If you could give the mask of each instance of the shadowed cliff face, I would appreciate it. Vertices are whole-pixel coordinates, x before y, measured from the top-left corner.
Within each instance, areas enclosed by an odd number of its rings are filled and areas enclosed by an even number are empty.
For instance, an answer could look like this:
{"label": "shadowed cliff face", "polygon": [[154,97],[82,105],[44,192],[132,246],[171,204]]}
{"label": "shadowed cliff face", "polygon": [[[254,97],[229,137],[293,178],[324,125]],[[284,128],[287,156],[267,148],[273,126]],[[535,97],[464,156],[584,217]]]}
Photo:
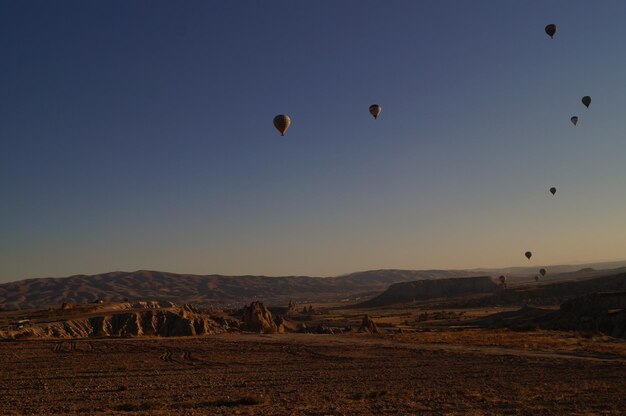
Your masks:
{"label": "shadowed cliff face", "polygon": [[357,305],[359,307],[373,307],[412,302],[417,300],[421,300],[450,297],[460,296],[472,294],[489,293],[496,290],[500,287],[489,276],[483,276],[479,277],[455,278],[448,279],[430,280],[422,280],[410,282],[397,283],[392,285],[384,292],[380,295],[370,300]]}
{"label": "shadowed cliff face", "polygon": [[559,310],[549,315],[542,324],[542,328],[551,329],[595,331],[599,331],[607,335],[622,338],[626,338],[626,292],[617,292],[613,293],[594,293],[578,298],[570,300],[562,304]]}
{"label": "shadowed cliff face", "polygon": [[626,338],[626,292],[604,292],[602,293],[592,293],[565,301],[558,310],[543,309],[526,305],[519,310],[502,312],[466,322],[465,324],[472,327],[505,328],[521,331],[530,331],[538,328],[552,330],[570,331],[599,332],[617,338]]}

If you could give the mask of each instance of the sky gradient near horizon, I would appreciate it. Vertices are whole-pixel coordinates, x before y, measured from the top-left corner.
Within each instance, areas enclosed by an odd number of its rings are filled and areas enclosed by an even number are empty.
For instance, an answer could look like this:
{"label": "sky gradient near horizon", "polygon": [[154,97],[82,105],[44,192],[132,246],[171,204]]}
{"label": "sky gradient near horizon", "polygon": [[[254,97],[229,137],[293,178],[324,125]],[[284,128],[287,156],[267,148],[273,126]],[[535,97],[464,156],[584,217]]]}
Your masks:
{"label": "sky gradient near horizon", "polygon": [[[27,278],[144,269],[200,274],[333,275],[359,270],[494,267],[626,259],[626,2],[622,1],[334,1],[311,2],[275,1],[89,1],[0,1],[0,282]],[[272,127],[272,118],[281,112],[291,115],[292,126],[284,138]],[[543,30],[547,23],[557,23],[558,33],[551,41]],[[374,102],[383,106],[377,121],[367,111]],[[584,94],[594,98],[589,110],[580,103]],[[577,127],[570,124],[572,114],[581,117]],[[527,249],[535,253],[530,263],[523,255]],[[547,192],[551,185],[559,189],[554,197]]]}

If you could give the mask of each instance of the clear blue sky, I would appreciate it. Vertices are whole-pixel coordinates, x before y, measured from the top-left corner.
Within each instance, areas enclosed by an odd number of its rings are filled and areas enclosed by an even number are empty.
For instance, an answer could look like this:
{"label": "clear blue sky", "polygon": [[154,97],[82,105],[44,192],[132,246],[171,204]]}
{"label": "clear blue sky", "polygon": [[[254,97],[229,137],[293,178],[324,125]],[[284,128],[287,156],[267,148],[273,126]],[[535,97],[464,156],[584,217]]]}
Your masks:
{"label": "clear blue sky", "polygon": [[[331,275],[372,268],[455,268],[574,262],[626,258],[626,1],[601,1],[250,1],[5,1],[0,2],[0,281],[121,270],[151,269],[193,273]],[[281,112],[291,115],[292,127],[282,139],[272,126],[272,118]],[[554,41],[545,36],[544,25],[555,22],[559,29]],[[372,102],[384,108],[377,121],[367,113]],[[589,110],[579,102],[583,95],[593,96]],[[581,116],[577,128],[568,122],[572,114]],[[522,255],[527,249],[535,254],[530,263]],[[559,188],[555,198],[547,192],[550,185]]]}

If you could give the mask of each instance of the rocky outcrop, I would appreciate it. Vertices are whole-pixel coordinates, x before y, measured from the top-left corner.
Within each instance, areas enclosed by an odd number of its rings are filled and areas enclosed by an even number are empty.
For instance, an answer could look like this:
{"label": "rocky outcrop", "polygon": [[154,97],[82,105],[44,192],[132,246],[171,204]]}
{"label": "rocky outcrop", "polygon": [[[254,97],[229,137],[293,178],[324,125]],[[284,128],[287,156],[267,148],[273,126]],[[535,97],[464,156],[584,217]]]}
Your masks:
{"label": "rocky outcrop", "polygon": [[285,326],[286,322],[284,318],[281,316],[277,316],[274,321],[275,324],[277,328],[277,333],[284,333],[285,331]]}
{"label": "rocky outcrop", "polygon": [[371,318],[369,315],[365,315],[363,318],[362,322],[357,332],[361,332],[375,334],[379,334],[380,332],[376,324]]}
{"label": "rocky outcrop", "polygon": [[271,334],[278,333],[278,328],[272,317],[271,312],[260,302],[253,302],[248,306],[244,307],[242,317],[243,329],[246,331],[260,333]]}
{"label": "rocky outcrop", "polygon": [[422,280],[411,282],[406,282],[393,284],[384,292],[378,296],[370,300],[355,306],[357,307],[374,307],[413,302],[417,300],[422,300],[440,298],[447,298],[466,295],[493,292],[498,289],[498,285],[488,276],[477,277],[457,278],[430,280]]}
{"label": "rocky outcrop", "polygon": [[343,331],[339,328],[335,328],[326,326],[322,324],[318,324],[317,326],[313,326],[309,327],[306,324],[302,323],[297,326],[295,333],[296,332],[310,334],[330,335],[341,334]]}
{"label": "rocky outcrop", "polygon": [[102,315],[79,319],[66,320],[49,323],[35,324],[16,330],[10,330],[0,331],[0,338],[11,339],[34,338],[87,338],[156,336],[160,337],[206,335],[219,333],[231,330],[237,323],[226,320],[216,320],[209,316],[191,312],[182,308],[173,308],[136,310],[138,311],[112,311]]}

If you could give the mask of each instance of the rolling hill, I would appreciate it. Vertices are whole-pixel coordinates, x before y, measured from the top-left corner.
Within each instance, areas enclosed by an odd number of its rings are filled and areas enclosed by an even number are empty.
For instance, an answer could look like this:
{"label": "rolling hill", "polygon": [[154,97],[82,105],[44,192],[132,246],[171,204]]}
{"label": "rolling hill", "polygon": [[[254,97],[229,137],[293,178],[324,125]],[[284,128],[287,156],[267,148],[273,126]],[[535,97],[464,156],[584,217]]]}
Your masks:
{"label": "rolling hill", "polygon": [[115,272],[92,275],[79,275],[63,278],[47,278],[29,279],[0,285],[0,307],[7,309],[22,309],[40,307],[59,306],[64,302],[80,304],[93,302],[99,299],[106,301],[140,300],[151,299],[181,303],[192,303],[201,305],[238,306],[258,299],[271,304],[285,304],[292,300],[298,302],[337,301],[367,296],[383,291],[392,283],[425,279],[436,279],[454,276],[471,276],[469,272],[438,270],[422,271],[384,270],[361,272],[328,278],[301,276],[276,277],[254,276],[193,275],[141,270],[133,272]]}
{"label": "rolling hill", "polygon": [[[250,275],[238,276],[178,274],[174,273],[142,270],[131,272],[118,271],[93,275],[78,275],[62,278],[36,278],[0,284],[0,309],[21,309],[45,307],[57,307],[65,302],[79,304],[97,301],[152,300],[168,301],[181,304],[188,303],[226,307],[239,306],[257,300],[273,305],[287,304],[291,300],[302,303],[317,302],[361,301],[372,298],[386,290],[391,284],[411,281],[494,275],[506,272],[512,282],[528,280],[537,273],[537,267],[519,267],[506,269],[447,270],[405,270],[387,269],[363,271],[332,277],[288,276],[275,277]],[[586,279],[607,274],[607,270],[595,270],[608,266],[624,265],[623,261],[602,264],[567,266],[551,266],[545,280],[551,282]]]}

